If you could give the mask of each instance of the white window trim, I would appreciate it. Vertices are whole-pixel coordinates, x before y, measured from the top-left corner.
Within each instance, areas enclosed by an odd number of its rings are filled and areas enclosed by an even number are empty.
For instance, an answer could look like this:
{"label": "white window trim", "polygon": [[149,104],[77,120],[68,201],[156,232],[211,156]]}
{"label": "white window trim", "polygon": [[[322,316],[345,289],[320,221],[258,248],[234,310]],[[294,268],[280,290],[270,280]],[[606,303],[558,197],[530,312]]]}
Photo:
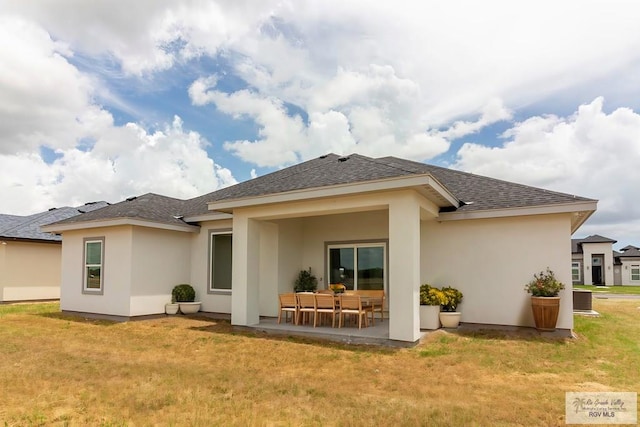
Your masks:
{"label": "white window trim", "polygon": [[232,293],[233,285],[233,279],[232,282],[232,289],[220,289],[212,287],[213,283],[212,282],[213,279],[212,274],[212,258],[213,240],[213,236],[218,235],[228,235],[232,236],[232,228],[224,229],[209,230],[208,241],[207,279],[207,294],[216,294],[229,295]]}
{"label": "white window trim", "polygon": [[[90,295],[104,295],[104,284],[105,262],[104,256],[105,254],[105,236],[99,237],[83,238],[82,277],[82,293]],[[101,243],[101,252],[100,256],[101,264],[86,264],[87,243]],[[100,285],[99,289],[89,288],[87,286],[87,268],[100,266]]]}
{"label": "white window trim", "polygon": [[640,265],[635,264],[630,266],[630,281],[632,282],[636,282],[640,281],[640,278],[638,279],[633,279],[634,274],[633,271],[634,269],[638,270],[638,275],[640,276]]}
{"label": "white window trim", "polygon": [[[330,272],[330,250],[338,248],[352,248],[356,249],[362,247],[366,248],[369,247],[382,247],[384,252],[383,257],[383,267],[384,277],[383,288],[386,296],[388,293],[388,279],[389,275],[388,268],[388,242],[384,240],[374,240],[370,241],[364,240],[357,240],[359,241],[347,242],[327,242],[326,245],[325,255],[326,259],[325,266],[326,266],[325,271],[327,282],[326,284],[328,288],[331,275]],[[354,252],[354,289],[357,289],[357,257]]]}
{"label": "white window trim", "polygon": [[571,281],[576,282],[580,282],[582,279],[581,263],[579,261],[576,261],[572,262],[572,279],[573,279],[573,270],[577,268],[578,276],[577,280],[573,280]]}

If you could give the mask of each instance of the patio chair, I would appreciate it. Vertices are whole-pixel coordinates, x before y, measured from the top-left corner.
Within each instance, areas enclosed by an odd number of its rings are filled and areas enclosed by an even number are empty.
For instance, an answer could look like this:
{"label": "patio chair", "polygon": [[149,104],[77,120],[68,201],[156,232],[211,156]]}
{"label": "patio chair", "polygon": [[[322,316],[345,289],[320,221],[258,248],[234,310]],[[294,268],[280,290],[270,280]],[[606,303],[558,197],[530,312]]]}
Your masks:
{"label": "patio chair", "polygon": [[323,294],[319,293],[315,294],[316,302],[316,312],[314,318],[314,327],[316,327],[318,318],[323,314],[332,314],[332,328],[335,328],[336,315],[338,312],[336,308],[336,299],[333,294]]}
{"label": "patio chair", "polygon": [[296,294],[298,306],[298,317],[297,324],[299,325],[304,324],[305,318],[312,314],[315,316],[316,308],[316,303],[315,294],[310,292],[300,292]]}
{"label": "patio chair", "polygon": [[278,324],[282,323],[281,322],[281,318],[283,311],[285,314],[285,324],[288,320],[289,313],[291,313],[291,319],[292,323],[297,324],[297,316],[298,310],[297,301],[295,293],[286,293],[279,295],[279,305]]}
{"label": "patio chair", "polygon": [[345,314],[356,315],[358,316],[358,328],[361,329],[362,325],[362,321],[364,317],[365,328],[368,326],[368,319],[367,315],[370,311],[363,307],[361,297],[358,295],[344,295],[344,294],[340,296],[340,306],[339,327],[341,328],[343,324]]}
{"label": "patio chair", "polygon": [[380,320],[383,321],[384,319],[384,307],[385,295],[384,290],[356,290],[355,293],[366,299],[370,303],[372,311],[372,321],[375,326],[375,312],[380,312]]}

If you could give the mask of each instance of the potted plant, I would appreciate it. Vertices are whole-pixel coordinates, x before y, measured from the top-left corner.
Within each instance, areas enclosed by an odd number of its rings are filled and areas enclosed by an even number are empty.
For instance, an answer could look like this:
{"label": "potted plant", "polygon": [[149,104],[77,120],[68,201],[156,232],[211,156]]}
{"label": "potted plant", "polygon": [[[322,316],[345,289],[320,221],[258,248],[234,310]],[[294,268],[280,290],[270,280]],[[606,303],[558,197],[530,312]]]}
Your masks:
{"label": "potted plant", "polygon": [[294,283],[294,292],[314,292],[317,288],[318,281],[316,277],[311,274],[311,269],[307,270],[301,270],[298,275]]}
{"label": "potted plant", "polygon": [[554,273],[547,267],[546,271],[542,271],[538,274],[534,274],[534,279],[525,285],[525,290],[532,295],[531,302],[534,320],[536,328],[540,331],[550,332],[555,330],[560,307],[560,301],[559,292],[564,288],[564,284],[558,281],[555,277]]}
{"label": "potted plant", "polygon": [[445,301],[443,292],[439,289],[428,284],[423,284],[420,288],[420,328],[434,330],[440,328],[440,321],[439,319],[440,307]]}
{"label": "potted plant", "polygon": [[187,284],[179,284],[174,287],[172,291],[172,299],[179,304],[180,311],[184,314],[192,314],[198,312],[200,308],[201,302],[195,302],[195,291],[191,285]]}
{"label": "potted plant", "polygon": [[175,299],[172,294],[171,303],[166,303],[165,306],[165,313],[171,315],[176,315],[179,309],[179,305],[178,302],[177,304]]}
{"label": "potted plant", "polygon": [[329,285],[329,289],[335,293],[333,294],[339,294],[344,293],[346,289],[345,285],[340,283],[335,283],[337,284],[331,284]]}
{"label": "potted plant", "polygon": [[463,294],[458,290],[452,287],[443,287],[442,292],[444,296],[444,302],[441,306],[441,311],[439,314],[440,322],[444,328],[457,328],[459,324],[461,316],[461,312],[457,311],[457,307],[463,298]]}

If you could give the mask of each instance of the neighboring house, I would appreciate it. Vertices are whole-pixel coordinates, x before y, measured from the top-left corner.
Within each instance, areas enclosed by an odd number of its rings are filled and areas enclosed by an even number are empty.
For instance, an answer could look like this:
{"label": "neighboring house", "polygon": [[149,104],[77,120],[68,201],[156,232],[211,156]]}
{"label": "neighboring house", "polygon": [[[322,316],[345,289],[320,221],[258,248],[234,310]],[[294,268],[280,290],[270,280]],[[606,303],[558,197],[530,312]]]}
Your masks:
{"label": "neighboring house", "polygon": [[572,239],[572,283],[576,284],[599,285],[614,285],[614,265],[613,250],[612,245],[617,241],[598,235],[593,235],[583,239]]}
{"label": "neighboring house", "polygon": [[[352,288],[378,288],[387,291],[389,339],[413,342],[419,339],[419,284],[450,285],[463,291],[462,322],[489,325],[533,326],[529,296],[523,286],[539,271],[548,267],[555,271],[559,280],[570,284],[570,237],[596,209],[597,201],[392,157],[375,159],[355,154],[346,157],[330,154],[189,200],[181,200],[154,194],[147,194],[44,227],[45,231],[63,234],[61,307],[62,311],[111,315],[119,318],[162,313],[174,285],[189,281],[195,288],[204,312],[230,313],[232,325],[258,325],[261,316],[278,316],[278,294],[291,291],[298,271],[311,268],[322,288],[336,281],[347,281]],[[571,289],[563,291],[558,328],[569,332],[573,327]]]}
{"label": "neighboring house", "polygon": [[640,286],[640,249],[634,246],[629,245],[619,251],[621,252],[614,252],[615,259],[618,265],[619,271],[619,278],[617,278],[616,285],[629,285]]}
{"label": "neighboring house", "polygon": [[599,235],[592,235],[583,239],[572,239],[572,283],[577,284],[614,286],[615,285],[640,285],[640,251],[637,247],[629,245],[616,252],[612,246],[618,241]]}
{"label": "neighboring house", "polygon": [[54,208],[47,211],[27,216],[5,215],[0,213],[0,302],[31,300],[58,299],[60,294],[61,262],[61,236],[40,231],[40,226],[58,221],[106,206],[105,201],[86,204],[77,208],[71,207]]}

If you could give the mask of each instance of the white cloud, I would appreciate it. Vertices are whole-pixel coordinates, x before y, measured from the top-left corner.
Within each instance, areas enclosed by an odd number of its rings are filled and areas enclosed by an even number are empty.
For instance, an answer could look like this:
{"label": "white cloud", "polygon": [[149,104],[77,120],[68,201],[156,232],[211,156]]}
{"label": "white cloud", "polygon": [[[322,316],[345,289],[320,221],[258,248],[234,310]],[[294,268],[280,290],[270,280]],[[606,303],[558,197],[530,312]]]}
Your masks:
{"label": "white cloud", "polygon": [[11,212],[4,213],[26,214],[41,211],[56,206],[81,204],[88,201],[105,200],[114,203],[130,196],[151,192],[179,198],[188,198],[197,196],[236,182],[230,170],[215,164],[207,155],[205,149],[206,141],[197,133],[183,130],[181,118],[175,117],[173,123],[150,134],[138,124],[130,123],[122,127],[113,127],[105,131],[88,152],[75,148],[56,150],[60,157],[50,164],[45,163],[38,153],[21,153],[10,155],[0,155],[0,169],[5,177],[0,183],[0,196],[5,200],[12,200]]}
{"label": "white cloud", "polygon": [[580,106],[573,116],[559,117],[553,115],[532,117],[515,125],[503,135],[507,140],[501,147],[489,147],[472,143],[463,144],[454,167],[475,173],[547,188],[600,200],[597,212],[581,232],[604,234],[604,230],[615,230],[614,238],[620,239],[632,234],[636,241],[640,241],[640,228],[638,224],[640,216],[640,201],[637,196],[640,179],[640,115],[629,108],[619,108],[609,113],[603,112],[603,98],[597,98],[590,103]]}
{"label": "white cloud", "polygon": [[52,40],[47,32],[31,23],[14,17],[0,16],[0,55],[3,65],[0,70],[0,153],[10,153],[18,151],[32,151],[42,145],[52,148],[69,148],[75,146],[78,139],[95,129],[103,128],[111,123],[111,115],[91,103],[92,86],[90,80],[69,63],[65,57],[72,55],[67,45]]}

